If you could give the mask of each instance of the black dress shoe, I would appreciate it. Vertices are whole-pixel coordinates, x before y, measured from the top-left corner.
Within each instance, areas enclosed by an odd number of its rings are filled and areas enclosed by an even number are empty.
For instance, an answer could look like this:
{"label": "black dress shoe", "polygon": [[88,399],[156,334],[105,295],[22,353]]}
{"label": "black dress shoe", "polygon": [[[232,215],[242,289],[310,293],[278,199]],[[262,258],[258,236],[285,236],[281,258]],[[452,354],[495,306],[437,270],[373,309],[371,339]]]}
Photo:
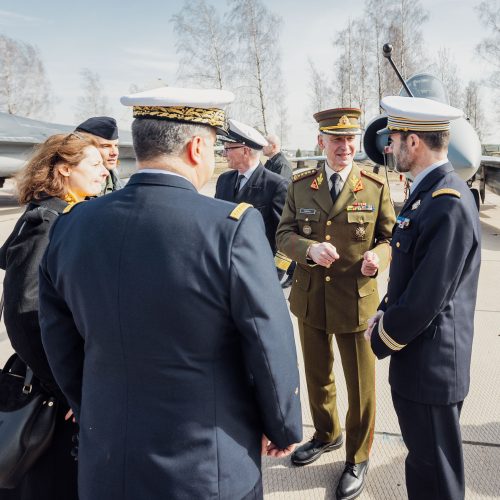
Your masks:
{"label": "black dress shoe", "polygon": [[342,434],[335,440],[330,442],[322,442],[315,438],[312,439],[295,450],[291,456],[291,460],[294,465],[300,466],[310,464],[319,458],[323,453],[337,449],[341,447],[343,443],[343,438]]}
{"label": "black dress shoe", "polygon": [[346,462],[344,470],[339,482],[336,492],[336,500],[353,500],[362,492],[364,485],[365,479],[368,469],[369,462],[367,459],[366,461],[356,464],[350,462]]}
{"label": "black dress shoe", "polygon": [[293,275],[286,275],[286,278],[281,283],[281,288],[284,289],[285,289],[291,286],[293,281]]}

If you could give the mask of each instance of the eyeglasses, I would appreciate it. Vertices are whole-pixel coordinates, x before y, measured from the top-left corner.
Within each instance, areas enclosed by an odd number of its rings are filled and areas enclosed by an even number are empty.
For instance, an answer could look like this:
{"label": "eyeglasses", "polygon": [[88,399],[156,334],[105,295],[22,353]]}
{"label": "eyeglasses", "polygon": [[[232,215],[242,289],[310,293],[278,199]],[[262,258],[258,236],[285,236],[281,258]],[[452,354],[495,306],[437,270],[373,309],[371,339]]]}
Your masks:
{"label": "eyeglasses", "polygon": [[241,146],[228,147],[224,147],[223,152],[226,153],[231,150],[236,149],[247,147],[245,145],[241,145]]}

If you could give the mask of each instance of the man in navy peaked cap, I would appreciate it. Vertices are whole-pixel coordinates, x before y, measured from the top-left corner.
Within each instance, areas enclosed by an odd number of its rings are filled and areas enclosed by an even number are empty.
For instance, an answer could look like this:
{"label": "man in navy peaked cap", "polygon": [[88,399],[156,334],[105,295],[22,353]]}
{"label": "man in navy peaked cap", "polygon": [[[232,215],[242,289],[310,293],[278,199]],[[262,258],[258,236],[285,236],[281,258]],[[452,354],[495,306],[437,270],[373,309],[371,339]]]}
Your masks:
{"label": "man in navy peaked cap", "polygon": [[409,500],[461,500],[465,494],[464,465],[459,418],[463,402],[469,390],[474,318],[480,263],[480,229],[478,211],[469,187],[454,171],[447,157],[451,121],[462,116],[461,110],[428,99],[388,96],[380,102],[388,117],[387,127],[377,133],[389,134],[392,142],[390,148],[400,172],[410,173],[414,177],[409,196],[398,217],[393,231],[390,275],[387,293],[376,314],[370,321],[366,336],[370,338],[373,351],[380,360],[390,355],[389,383],[403,438],[408,450],[406,461],[406,483]]}

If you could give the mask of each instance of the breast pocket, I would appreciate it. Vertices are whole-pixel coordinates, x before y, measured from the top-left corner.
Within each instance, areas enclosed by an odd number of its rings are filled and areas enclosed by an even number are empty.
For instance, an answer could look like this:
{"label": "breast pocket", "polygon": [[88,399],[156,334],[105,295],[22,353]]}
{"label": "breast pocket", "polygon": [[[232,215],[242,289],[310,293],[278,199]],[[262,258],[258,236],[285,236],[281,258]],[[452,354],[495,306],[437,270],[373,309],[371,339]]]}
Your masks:
{"label": "breast pocket", "polygon": [[351,239],[358,242],[363,241],[370,239],[373,233],[373,225],[375,221],[375,216],[373,212],[347,212],[347,219],[350,229]]}
{"label": "breast pocket", "polygon": [[317,210],[313,213],[309,213],[301,212],[302,209],[298,209],[296,215],[296,219],[298,223],[299,229],[300,234],[308,238],[312,236],[312,235],[316,236],[317,232],[316,227],[320,221],[321,215],[319,210]]}

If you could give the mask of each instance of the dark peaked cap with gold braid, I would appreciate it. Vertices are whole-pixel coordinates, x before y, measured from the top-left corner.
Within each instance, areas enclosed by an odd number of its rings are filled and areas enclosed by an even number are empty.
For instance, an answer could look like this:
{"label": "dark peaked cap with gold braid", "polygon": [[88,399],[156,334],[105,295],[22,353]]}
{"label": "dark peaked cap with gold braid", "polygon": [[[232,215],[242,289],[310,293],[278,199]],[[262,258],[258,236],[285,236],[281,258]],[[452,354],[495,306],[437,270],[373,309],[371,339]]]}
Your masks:
{"label": "dark peaked cap with gold braid", "polygon": [[218,134],[226,135],[225,116],[224,107],[234,100],[234,94],[230,91],[215,89],[198,89],[167,87],[162,87],[124,96],[119,101],[124,105],[133,107],[133,117],[140,119],[162,119],[186,123],[209,125],[215,128]]}

